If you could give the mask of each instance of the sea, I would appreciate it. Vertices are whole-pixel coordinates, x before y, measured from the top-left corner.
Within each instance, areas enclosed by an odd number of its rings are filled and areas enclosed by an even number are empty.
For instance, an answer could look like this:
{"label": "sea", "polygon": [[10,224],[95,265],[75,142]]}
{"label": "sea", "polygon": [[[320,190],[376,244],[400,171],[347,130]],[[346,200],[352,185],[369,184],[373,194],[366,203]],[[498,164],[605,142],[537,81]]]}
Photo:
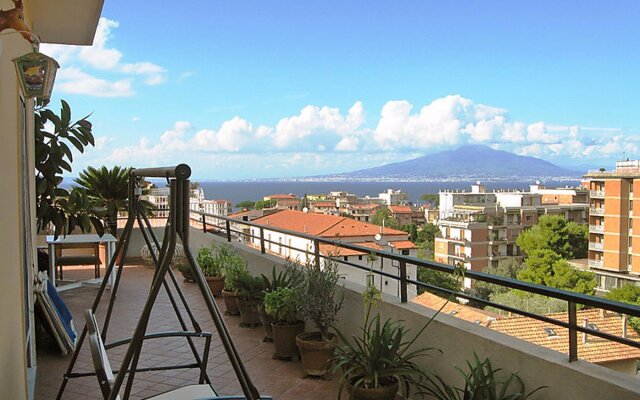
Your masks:
{"label": "sea", "polygon": [[[471,186],[476,181],[436,182],[364,182],[360,181],[346,182],[300,181],[241,181],[237,182],[223,181],[199,181],[204,191],[206,199],[227,199],[234,205],[245,200],[262,200],[264,196],[276,194],[293,194],[301,197],[307,194],[316,194],[327,193],[331,191],[343,191],[355,194],[360,197],[368,196],[375,197],[388,189],[401,190],[407,194],[409,201],[416,204],[422,203],[419,197],[424,194],[435,194],[442,190],[470,190]],[[529,182],[521,182],[496,181],[485,183],[488,191],[497,190],[529,190]],[[547,188],[564,187],[575,187],[580,185],[580,180],[574,181],[549,181],[543,182]]]}
{"label": "sea", "polygon": [[[400,190],[406,193],[409,201],[415,204],[425,203],[419,199],[424,194],[436,194],[442,190],[469,190],[476,181],[418,182],[411,182],[403,181],[399,182],[387,181],[382,182],[368,181],[342,181],[338,182],[316,181],[283,181],[198,181],[204,191],[206,199],[224,199],[230,201],[234,206],[243,200],[260,201],[266,196],[276,194],[293,194],[301,198],[306,194],[321,194],[333,191],[342,191],[355,194],[360,197],[367,196],[374,197],[388,189]],[[499,190],[519,190],[528,191],[530,182],[516,181],[492,181],[484,183],[488,191]],[[576,187],[580,185],[580,181],[562,180],[564,181],[548,181],[542,182],[547,188],[566,187]],[[74,184],[72,178],[65,178],[61,186],[67,189]],[[165,187],[165,180],[150,179],[160,187]]]}

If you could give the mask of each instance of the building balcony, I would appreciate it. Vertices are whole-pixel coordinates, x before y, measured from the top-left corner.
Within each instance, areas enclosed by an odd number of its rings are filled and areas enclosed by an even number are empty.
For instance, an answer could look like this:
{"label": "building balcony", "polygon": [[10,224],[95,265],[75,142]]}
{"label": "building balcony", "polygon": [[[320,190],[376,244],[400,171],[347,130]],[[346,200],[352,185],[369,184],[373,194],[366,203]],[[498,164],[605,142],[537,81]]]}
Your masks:
{"label": "building balcony", "polygon": [[603,269],[603,260],[595,260],[589,259],[588,262],[588,266],[591,268]]}
{"label": "building balcony", "polygon": [[605,210],[604,207],[594,208],[596,207],[592,207],[589,209],[590,215],[598,215],[600,216],[605,214]]}
{"label": "building balcony", "polygon": [[600,190],[591,190],[589,191],[591,199],[592,198],[604,198],[605,194],[604,191]]}
{"label": "building balcony", "polygon": [[602,225],[589,225],[589,232],[592,233],[604,233],[604,226]]}
{"label": "building balcony", "polygon": [[[566,397],[567,387],[571,387],[571,397],[589,400],[601,399],[604,392],[608,398],[623,399],[640,396],[636,378],[585,362],[567,363],[567,352],[561,353],[497,332],[483,325],[458,318],[455,314],[442,312],[414,344],[418,347],[434,347],[443,351],[416,363],[426,370],[435,370],[448,382],[459,382],[459,377],[452,365],[462,365],[476,353],[482,358],[490,357],[493,365],[507,371],[516,371],[529,388],[548,386],[535,396],[540,400],[548,400]],[[253,383],[261,393],[279,399],[334,399],[338,397],[339,380],[336,372],[330,380],[303,379],[299,363],[273,360],[273,344],[262,342],[262,328],[241,328],[237,317],[225,316],[225,321]],[[129,337],[137,322],[147,291],[154,274],[153,269],[130,266],[122,271],[122,282],[109,334],[112,341]],[[192,252],[204,246],[227,243],[247,261],[250,272],[255,275],[270,273],[273,265],[280,269],[285,267],[285,259],[239,242],[229,232],[218,234],[208,233],[207,226],[197,225],[190,230]],[[400,296],[384,294],[377,309],[383,320],[389,318],[400,321],[414,333],[434,314],[434,310],[413,302],[404,302]],[[179,373],[172,371],[137,373],[132,395],[136,398],[151,396],[175,387],[198,382],[198,372],[193,370]],[[39,351],[36,399],[49,399],[57,392],[70,355],[63,359],[55,352]],[[364,317],[362,294],[364,286],[346,279],[342,288],[345,298],[343,308],[338,316],[337,327],[347,336],[358,334]],[[227,361],[222,345],[212,347],[208,369],[214,386],[221,395],[237,395],[240,390],[231,365]],[[144,344],[140,366],[152,366],[190,355],[186,342],[175,341]],[[215,343],[216,331],[195,284],[179,282],[202,328],[213,333]],[[61,293],[76,321],[80,321],[82,313],[94,299],[97,288],[88,286]],[[64,399],[102,399],[95,377],[70,380]],[[154,308],[148,331],[156,331],[177,324],[167,296],[161,295]],[[138,231],[130,243],[129,254],[137,255],[143,242]],[[91,365],[89,351],[80,352],[78,365],[88,369]],[[109,350],[113,366],[120,366],[123,353]],[[552,295],[558,290],[534,285],[539,294]],[[412,258],[380,253],[380,257],[395,257],[401,262],[417,262]],[[467,271],[466,279],[478,279],[482,274]],[[98,310],[99,317],[105,313],[103,303]],[[566,329],[559,326],[554,328],[559,332]],[[572,296],[568,291],[557,295]],[[598,305],[598,299],[593,297],[593,304]],[[524,285],[518,289],[526,290],[528,286]],[[222,306],[221,301],[217,299],[218,308]],[[307,331],[314,328],[308,324]]]}
{"label": "building balcony", "polygon": [[599,251],[603,251],[603,243],[589,242],[588,250]]}

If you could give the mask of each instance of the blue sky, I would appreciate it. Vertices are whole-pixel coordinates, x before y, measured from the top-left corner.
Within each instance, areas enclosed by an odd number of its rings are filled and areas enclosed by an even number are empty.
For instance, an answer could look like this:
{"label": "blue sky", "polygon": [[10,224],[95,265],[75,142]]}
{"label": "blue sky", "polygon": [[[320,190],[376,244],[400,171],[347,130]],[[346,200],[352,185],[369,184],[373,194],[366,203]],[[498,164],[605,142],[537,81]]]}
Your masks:
{"label": "blue sky", "polygon": [[58,59],[61,65],[52,103],[56,108],[60,98],[68,100],[76,117],[90,113],[99,145],[77,158],[73,168],[99,164],[145,166],[190,163],[198,179],[235,179],[311,175],[352,170],[407,159],[472,142],[581,168],[610,166],[624,155],[638,158],[639,120],[640,3],[636,1],[567,1],[563,2],[463,1],[451,2],[411,1],[377,2],[220,1],[156,2],[106,0],[94,46],[83,48],[43,44],[41,51]]}

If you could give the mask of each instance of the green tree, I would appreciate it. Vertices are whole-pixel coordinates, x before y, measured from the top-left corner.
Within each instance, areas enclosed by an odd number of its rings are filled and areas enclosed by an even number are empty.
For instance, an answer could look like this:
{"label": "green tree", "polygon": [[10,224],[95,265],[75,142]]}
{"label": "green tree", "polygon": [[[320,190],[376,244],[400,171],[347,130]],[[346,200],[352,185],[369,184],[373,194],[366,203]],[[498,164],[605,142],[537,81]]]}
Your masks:
{"label": "green tree", "polygon": [[522,233],[516,240],[516,244],[527,254],[540,249],[545,249],[550,250],[558,254],[561,258],[570,259],[578,257],[582,258],[586,257],[586,249],[588,245],[587,228],[580,226],[574,222],[568,222],[564,217],[555,215],[544,215],[539,219],[538,223]]}
{"label": "green tree", "polygon": [[[105,224],[108,228],[109,232],[115,236],[117,235],[117,222],[118,212],[127,210],[128,204],[128,189],[130,168],[115,166],[109,170],[105,165],[100,168],[88,167],[80,173],[78,178],[74,179],[78,189],[86,193],[91,203],[94,208],[100,210]],[[151,215],[153,208],[152,204],[143,200],[141,203],[147,214]],[[147,190],[143,190],[143,195],[146,191]]]}
{"label": "green tree", "polygon": [[417,242],[427,242],[434,243],[435,237],[440,235],[440,231],[437,226],[431,223],[427,223],[418,231],[417,238]]}
{"label": "green tree", "polygon": [[[640,305],[640,287],[632,284],[627,284],[619,288],[613,289],[604,297],[612,300],[631,304]],[[636,332],[640,333],[640,318],[636,317],[629,317],[629,324]]]}
{"label": "green tree", "polygon": [[404,225],[401,230],[402,230],[408,233],[408,236],[409,240],[415,243],[417,242],[418,235],[418,231],[417,226],[414,222],[410,224]]}
{"label": "green tree", "polygon": [[277,200],[275,199],[272,199],[268,200],[262,200],[256,201],[254,205],[255,209],[260,210],[267,208],[272,208],[276,206],[277,204]]}
{"label": "green tree", "polygon": [[391,211],[386,207],[377,210],[371,219],[371,223],[377,225],[383,226],[394,229],[398,229],[400,228],[399,224],[397,220],[391,216]]}
{"label": "green tree", "polygon": [[[490,301],[503,305],[530,312],[537,314],[543,314],[561,312],[567,312],[567,302],[563,300],[551,298],[545,296],[514,290],[508,290],[507,292],[495,293],[490,296]],[[503,310],[491,307],[487,309],[502,314],[506,313]]]}
{"label": "green tree", "polygon": [[424,201],[434,205],[436,207],[440,206],[439,205],[439,194],[424,194],[420,196],[420,199]]}
{"label": "green tree", "polygon": [[248,200],[244,200],[246,201],[242,201],[236,204],[235,207],[244,210],[244,209],[249,210],[254,209],[256,202]]}
{"label": "green tree", "polygon": [[[522,263],[517,259],[513,258],[508,258],[499,260],[497,266],[490,265],[484,268],[483,272],[494,275],[515,279],[517,279],[517,274],[523,267]],[[489,300],[493,294],[504,293],[509,291],[512,289],[498,285],[476,280],[474,283],[473,288],[466,290],[467,293],[475,297],[486,300]],[[475,307],[483,307],[484,305],[478,302],[471,305]]]}
{"label": "green tree", "polygon": [[518,279],[525,281],[556,288],[574,291],[586,294],[594,294],[596,285],[595,274],[588,271],[580,271],[572,267],[558,254],[550,250],[533,250],[528,256],[525,262],[525,267],[518,274]]}

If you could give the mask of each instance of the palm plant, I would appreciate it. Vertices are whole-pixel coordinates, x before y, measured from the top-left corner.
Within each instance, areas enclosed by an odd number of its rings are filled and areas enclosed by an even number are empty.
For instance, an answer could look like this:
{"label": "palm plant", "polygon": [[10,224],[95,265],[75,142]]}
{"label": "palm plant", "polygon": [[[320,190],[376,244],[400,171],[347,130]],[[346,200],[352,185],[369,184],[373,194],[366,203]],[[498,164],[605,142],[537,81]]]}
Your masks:
{"label": "palm plant", "polygon": [[[119,211],[127,210],[129,173],[131,168],[116,166],[109,170],[105,165],[100,168],[88,167],[83,171],[79,173],[79,177],[74,180],[80,190],[86,192],[94,207],[101,208],[104,212],[104,221],[110,233],[116,236],[117,232],[117,217]],[[142,202],[143,207],[148,214],[151,214],[152,205],[147,202]]]}
{"label": "palm plant", "polygon": [[544,388],[544,386],[527,393],[522,379],[515,373],[504,379],[500,379],[496,375],[501,369],[493,367],[488,357],[482,362],[474,352],[474,363],[467,361],[468,373],[457,367],[457,371],[464,377],[465,384],[463,388],[453,387],[436,374],[432,373],[425,374],[423,382],[420,386],[422,395],[427,394],[438,400],[523,400],[528,398],[536,392]]}

